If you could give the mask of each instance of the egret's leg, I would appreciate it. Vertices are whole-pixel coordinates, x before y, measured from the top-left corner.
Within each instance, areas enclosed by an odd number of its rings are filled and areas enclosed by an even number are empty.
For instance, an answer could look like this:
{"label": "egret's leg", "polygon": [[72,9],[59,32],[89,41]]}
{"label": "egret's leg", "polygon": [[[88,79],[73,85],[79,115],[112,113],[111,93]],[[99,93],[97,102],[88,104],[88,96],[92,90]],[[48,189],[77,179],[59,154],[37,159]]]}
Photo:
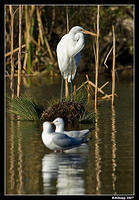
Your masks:
{"label": "egret's leg", "polygon": [[63,100],[63,78],[62,76],[61,83],[61,91],[60,102],[64,101]]}
{"label": "egret's leg", "polygon": [[73,102],[73,89],[72,76],[72,71],[71,73],[71,102]]}

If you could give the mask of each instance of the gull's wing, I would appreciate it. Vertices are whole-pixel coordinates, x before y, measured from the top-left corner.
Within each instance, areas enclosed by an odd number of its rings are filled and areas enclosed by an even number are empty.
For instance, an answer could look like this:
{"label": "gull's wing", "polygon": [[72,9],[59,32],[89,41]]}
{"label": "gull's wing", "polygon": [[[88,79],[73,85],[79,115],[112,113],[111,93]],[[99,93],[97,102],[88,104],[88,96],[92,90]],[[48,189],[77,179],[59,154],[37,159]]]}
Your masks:
{"label": "gull's wing", "polygon": [[64,149],[69,148],[71,148],[77,146],[78,146],[82,143],[82,139],[80,138],[73,138],[66,135],[62,133],[55,133],[53,136],[53,140],[52,138],[53,143],[62,148],[66,148]]}
{"label": "gull's wing", "polygon": [[78,138],[80,138],[87,137],[87,136],[89,133],[90,132],[89,129],[84,129],[86,130],[76,131],[64,131],[65,134],[71,137]]}

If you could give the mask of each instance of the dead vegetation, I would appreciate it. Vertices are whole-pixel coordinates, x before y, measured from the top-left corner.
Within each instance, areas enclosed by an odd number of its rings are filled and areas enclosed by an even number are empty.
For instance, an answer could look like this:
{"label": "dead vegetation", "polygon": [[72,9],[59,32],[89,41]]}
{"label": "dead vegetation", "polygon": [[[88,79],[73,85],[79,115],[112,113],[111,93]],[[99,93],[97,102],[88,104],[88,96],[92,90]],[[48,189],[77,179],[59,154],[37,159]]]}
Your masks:
{"label": "dead vegetation", "polygon": [[84,112],[85,110],[83,105],[78,103],[70,102],[61,102],[59,103],[54,105],[50,107],[43,112],[41,117],[40,120],[43,121],[53,121],[55,118],[60,117],[64,119],[65,123],[74,123],[78,121],[81,116]]}

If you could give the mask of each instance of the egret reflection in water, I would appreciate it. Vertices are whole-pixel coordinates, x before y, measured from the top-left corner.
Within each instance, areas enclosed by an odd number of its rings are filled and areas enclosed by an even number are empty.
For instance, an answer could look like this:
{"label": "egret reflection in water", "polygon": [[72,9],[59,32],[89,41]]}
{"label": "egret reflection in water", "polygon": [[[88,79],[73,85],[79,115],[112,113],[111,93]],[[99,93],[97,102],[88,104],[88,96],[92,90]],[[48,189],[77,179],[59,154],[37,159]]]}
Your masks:
{"label": "egret reflection in water", "polygon": [[45,154],[42,160],[42,167],[43,187],[43,193],[46,194],[51,194],[55,192],[57,194],[85,194],[85,185],[83,177],[84,169],[83,165],[86,161],[87,163],[88,156],[87,158],[88,149],[88,145],[83,145],[83,146],[72,149],[65,153],[55,153]]}

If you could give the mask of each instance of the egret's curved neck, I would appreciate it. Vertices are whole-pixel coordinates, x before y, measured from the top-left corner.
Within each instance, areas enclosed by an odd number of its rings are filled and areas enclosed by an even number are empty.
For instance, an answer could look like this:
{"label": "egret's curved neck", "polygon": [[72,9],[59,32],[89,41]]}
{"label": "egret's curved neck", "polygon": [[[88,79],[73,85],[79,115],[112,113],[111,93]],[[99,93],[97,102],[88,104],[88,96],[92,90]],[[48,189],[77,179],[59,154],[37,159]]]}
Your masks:
{"label": "egret's curved neck", "polygon": [[68,50],[69,56],[75,56],[77,54],[83,49],[84,45],[84,34],[82,33],[72,34],[74,33],[69,33],[69,35],[72,39],[73,40],[72,44],[69,44],[69,49]]}

